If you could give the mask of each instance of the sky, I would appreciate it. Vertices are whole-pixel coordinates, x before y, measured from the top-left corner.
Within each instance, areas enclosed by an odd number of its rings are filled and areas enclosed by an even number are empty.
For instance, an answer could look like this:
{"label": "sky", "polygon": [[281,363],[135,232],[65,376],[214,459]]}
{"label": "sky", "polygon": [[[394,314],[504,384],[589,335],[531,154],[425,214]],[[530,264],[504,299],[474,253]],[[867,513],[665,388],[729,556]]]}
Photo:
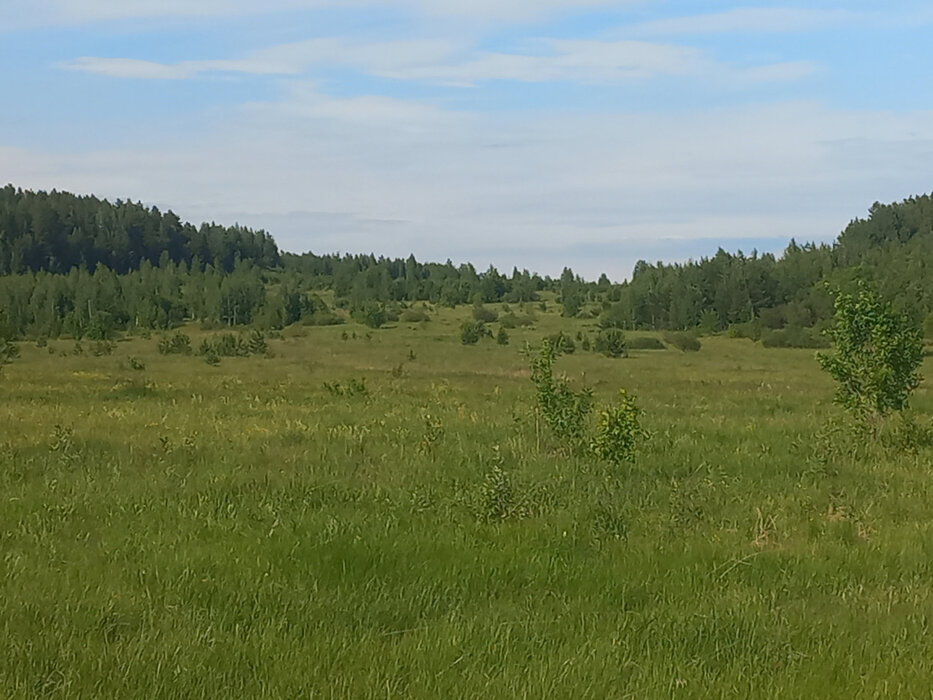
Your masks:
{"label": "sky", "polygon": [[566,265],[585,277],[627,278],[636,260],[679,262],[725,250],[780,252],[789,241],[830,241],[875,201],[888,202],[933,191],[933,9],[927,0],[814,0],[804,3],[642,0],[0,0],[0,184],[128,199],[173,210],[184,219],[264,228],[288,251],[365,253],[496,266],[507,273],[515,266],[557,276]]}

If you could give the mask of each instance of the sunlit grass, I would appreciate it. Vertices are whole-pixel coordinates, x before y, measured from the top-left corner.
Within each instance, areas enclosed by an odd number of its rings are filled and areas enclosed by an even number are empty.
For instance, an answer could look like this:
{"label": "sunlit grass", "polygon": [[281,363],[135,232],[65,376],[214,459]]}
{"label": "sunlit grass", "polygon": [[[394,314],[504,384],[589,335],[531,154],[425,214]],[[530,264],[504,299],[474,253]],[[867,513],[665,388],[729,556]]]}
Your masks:
{"label": "sunlit grass", "polygon": [[[200,357],[158,356],[155,337],[121,342],[111,357],[64,356],[74,341],[52,341],[50,350],[29,345],[0,378],[0,495],[0,695],[7,697],[778,697],[916,697],[928,692],[933,670],[928,621],[933,599],[933,455],[930,450],[857,459],[818,460],[815,437],[833,414],[832,387],[808,351],[766,350],[745,340],[704,339],[701,352],[639,351],[619,361],[580,351],[560,359],[557,367],[607,400],[622,386],[636,395],[652,435],[634,466],[618,470],[556,453],[535,421],[522,343],[561,329],[592,331],[591,323],[540,312],[536,328],[510,331],[512,344],[462,347],[456,337],[463,308],[422,323],[370,331],[358,325],[306,329],[269,342],[273,358],[228,359],[211,368]],[[516,509],[502,522],[482,518],[484,481],[496,465],[508,475]],[[367,394],[340,397],[323,384],[363,379]],[[933,413],[933,397],[925,385],[914,402],[920,413]],[[130,370],[129,355],[146,366]]]}

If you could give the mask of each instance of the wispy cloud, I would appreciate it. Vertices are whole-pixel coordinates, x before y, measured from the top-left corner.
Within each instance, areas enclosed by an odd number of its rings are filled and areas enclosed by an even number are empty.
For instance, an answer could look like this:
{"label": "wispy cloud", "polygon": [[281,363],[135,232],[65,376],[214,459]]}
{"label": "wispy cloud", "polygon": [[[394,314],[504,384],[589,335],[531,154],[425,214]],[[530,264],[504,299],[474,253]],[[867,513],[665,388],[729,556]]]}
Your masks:
{"label": "wispy cloud", "polygon": [[827,10],[779,7],[760,7],[756,8],[738,8],[716,13],[660,19],[636,24],[627,28],[625,32],[640,35],[664,36],[739,33],[799,32],[826,28],[865,20],[870,16],[865,13],[846,10]]}
{"label": "wispy cloud", "polygon": [[237,73],[286,76],[303,74],[311,65],[336,64],[349,66],[368,72],[387,71],[403,71],[449,58],[456,48],[454,42],[442,40],[419,40],[364,43],[337,38],[316,38],[304,41],[288,43],[249,53],[241,58],[229,59],[192,60],[173,63],[163,63],[127,58],[81,57],[64,64],[65,68],[114,77],[145,79],[183,79],[206,73]]}
{"label": "wispy cloud", "polygon": [[183,79],[206,73],[227,72],[263,75],[303,75],[311,66],[325,64],[348,66],[379,77],[466,86],[493,80],[535,83],[560,81],[594,84],[611,84],[656,77],[692,77],[731,80],[738,84],[794,80],[804,77],[815,70],[814,63],[794,62],[745,67],[717,61],[706,52],[689,46],[628,40],[612,41],[543,39],[526,43],[535,52],[515,53],[470,51],[449,41],[437,40],[417,40],[362,44],[334,38],[323,38],[287,44],[254,52],[238,59],[184,61],[170,64],[127,58],[82,57],[64,65],[69,69],[122,78],[151,79]]}
{"label": "wispy cloud", "polygon": [[179,18],[192,19],[274,14],[279,12],[328,8],[381,8],[396,9],[425,16],[507,21],[528,20],[581,10],[641,4],[650,0],[473,0],[469,3],[458,0],[5,0],[0,6],[0,32],[27,27],[84,24],[109,21],[160,18]]}

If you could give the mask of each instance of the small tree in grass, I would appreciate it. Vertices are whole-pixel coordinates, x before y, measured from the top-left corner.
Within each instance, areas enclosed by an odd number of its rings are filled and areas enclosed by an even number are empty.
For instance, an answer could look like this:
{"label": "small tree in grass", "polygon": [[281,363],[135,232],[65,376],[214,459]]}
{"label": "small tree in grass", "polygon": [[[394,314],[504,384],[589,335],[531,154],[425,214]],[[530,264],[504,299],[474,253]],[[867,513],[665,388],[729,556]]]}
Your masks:
{"label": "small tree in grass", "polygon": [[913,326],[905,316],[899,314],[872,289],[862,283],[854,294],[836,294],[834,325],[828,332],[835,345],[834,353],[818,355],[821,366],[837,381],[836,402],[863,420],[867,420],[876,427],[881,419],[893,411],[906,409],[911,392],[921,383],[920,367],[923,355],[923,343],[919,329]]}
{"label": "small tree in grass", "polygon": [[2,371],[3,367],[11,362],[19,356],[19,348],[12,342],[5,338],[0,338],[0,371]]}
{"label": "small tree in grass", "polygon": [[633,398],[624,390],[620,390],[617,403],[600,409],[597,413],[597,423],[590,445],[590,449],[596,457],[616,467],[626,462],[634,462],[637,444],[648,435],[639,422],[643,411],[637,407]]}

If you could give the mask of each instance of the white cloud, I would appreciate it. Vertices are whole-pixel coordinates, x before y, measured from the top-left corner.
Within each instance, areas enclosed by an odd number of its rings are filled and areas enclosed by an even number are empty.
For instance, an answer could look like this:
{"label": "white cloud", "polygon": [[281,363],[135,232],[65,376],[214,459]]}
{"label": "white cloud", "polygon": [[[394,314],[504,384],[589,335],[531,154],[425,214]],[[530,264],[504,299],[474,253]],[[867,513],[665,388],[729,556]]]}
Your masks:
{"label": "white cloud", "polygon": [[486,81],[546,82],[559,81],[608,84],[664,76],[708,78],[733,82],[737,85],[799,79],[813,72],[816,66],[808,62],[781,63],[745,68],[718,61],[699,49],[685,46],[626,40],[610,41],[541,39],[527,44],[535,53],[470,52],[450,40],[418,40],[364,43],[334,38],[321,38],[277,46],[253,52],[239,59],[201,60],[166,64],[127,58],[81,57],[64,66],[69,69],[123,78],[154,79],[183,79],[205,73],[228,72],[268,75],[302,75],[312,66],[324,64],[349,66],[380,77],[467,86]]}
{"label": "white cloud", "polygon": [[835,26],[865,20],[868,15],[846,10],[828,10],[776,7],[761,7],[757,8],[738,8],[717,13],[663,19],[641,23],[627,28],[627,33],[661,36],[737,33],[799,32]]}
{"label": "white cloud", "polygon": [[342,64],[372,72],[379,70],[400,71],[447,58],[457,48],[453,42],[442,40],[420,40],[362,43],[336,38],[317,38],[309,40],[284,44],[252,52],[240,58],[228,59],[191,60],[174,63],[162,63],[126,58],[81,57],[63,65],[65,68],[121,78],[154,79],[186,79],[200,74],[222,72],[285,76],[302,74],[311,66],[319,64]]}
{"label": "white cloud", "polygon": [[521,21],[585,9],[636,4],[647,0],[474,0],[467,2],[456,0],[5,0],[0,6],[0,31],[29,27],[55,25],[69,25],[120,20],[163,18],[182,18],[191,19],[271,14],[279,12],[339,7],[376,8],[396,8],[427,17],[441,17],[480,20]]}

